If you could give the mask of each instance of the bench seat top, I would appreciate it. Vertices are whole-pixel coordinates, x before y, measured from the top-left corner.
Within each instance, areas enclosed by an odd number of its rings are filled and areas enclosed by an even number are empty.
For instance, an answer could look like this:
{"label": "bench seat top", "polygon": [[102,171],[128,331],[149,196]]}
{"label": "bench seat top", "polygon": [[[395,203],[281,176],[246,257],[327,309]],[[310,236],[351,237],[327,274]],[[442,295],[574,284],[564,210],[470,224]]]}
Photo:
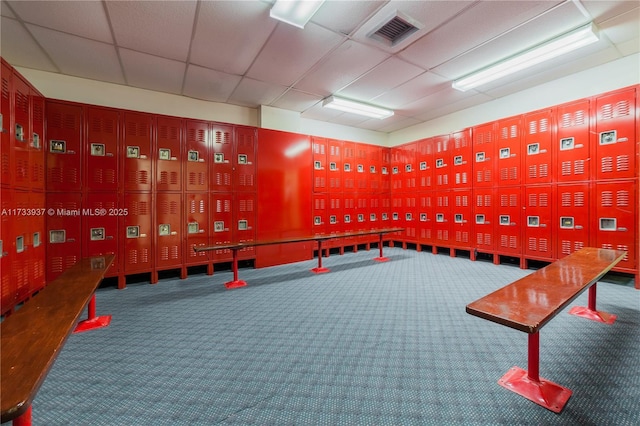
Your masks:
{"label": "bench seat top", "polygon": [[113,253],[109,255],[85,258],[69,268],[0,324],[0,369],[1,421],[5,422],[17,417],[27,410],[68,337],[70,335],[114,258]]}
{"label": "bench seat top", "polygon": [[626,251],[593,248],[587,247],[577,251],[483,297],[467,305],[465,312],[527,333],[535,333],[591,285],[595,283],[625,257]]}

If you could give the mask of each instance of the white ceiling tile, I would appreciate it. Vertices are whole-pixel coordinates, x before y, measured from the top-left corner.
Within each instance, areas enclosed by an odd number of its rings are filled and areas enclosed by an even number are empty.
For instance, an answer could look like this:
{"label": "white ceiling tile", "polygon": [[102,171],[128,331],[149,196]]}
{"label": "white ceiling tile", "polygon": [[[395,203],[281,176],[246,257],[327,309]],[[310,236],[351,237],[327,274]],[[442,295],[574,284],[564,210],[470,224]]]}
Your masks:
{"label": "white ceiling tile", "polygon": [[104,10],[103,3],[98,1],[55,1],[12,1],[8,2],[10,6],[20,18],[25,22],[51,29],[107,43],[113,43],[108,21]]}
{"label": "white ceiling tile", "polygon": [[334,51],[327,55],[322,62],[316,66],[299,82],[295,84],[295,88],[307,92],[316,94],[325,97],[342,89],[364,74],[373,67],[385,60],[389,56],[386,52],[352,41],[347,41]]}
{"label": "white ceiling tile", "polygon": [[255,1],[205,1],[200,3],[200,8],[196,24],[196,29],[192,43],[190,59],[192,63],[203,66],[230,74],[243,75],[252,63],[276,25],[278,21],[269,17],[269,3]]}
{"label": "white ceiling tile", "polygon": [[19,22],[2,16],[1,25],[1,45],[0,50],[4,59],[14,66],[19,66],[53,72],[59,72],[59,71],[24,27]]}
{"label": "white ceiling tile", "polygon": [[310,108],[314,105],[322,101],[321,97],[292,89],[289,90],[271,105],[275,107],[293,111],[302,112]]}
{"label": "white ceiling tile", "polygon": [[344,38],[313,23],[309,23],[305,26],[304,30],[281,22],[277,27],[251,66],[246,75],[257,80],[268,81],[290,87],[295,82],[327,53],[341,43]]}
{"label": "white ceiling tile", "polygon": [[287,89],[286,87],[262,82],[245,77],[240,82],[233,92],[228,101],[230,103],[244,106],[255,107],[262,105],[270,105],[282,95]]}
{"label": "white ceiling tile", "polygon": [[163,92],[176,94],[180,94],[182,90],[183,78],[186,66],[183,62],[167,59],[126,49],[120,48],[119,51],[126,77],[127,83],[136,87]]}
{"label": "white ceiling tile", "polygon": [[15,18],[16,18],[15,14],[14,14],[5,1],[0,1],[0,15],[4,17]]}
{"label": "white ceiling tile", "polygon": [[377,0],[375,1],[326,1],[314,15],[310,22],[316,23],[324,27],[332,30],[340,34],[348,35],[355,31],[363,20],[372,15],[387,2]]}
{"label": "white ceiling tile", "polygon": [[124,84],[125,82],[116,51],[113,45],[103,43],[82,38],[36,26],[28,25],[28,29],[57,65],[63,74],[112,83]]}
{"label": "white ceiling tile", "polygon": [[110,1],[106,3],[116,40],[119,46],[171,59],[186,61],[188,56],[197,2],[183,0],[181,1]]}
{"label": "white ceiling tile", "polygon": [[614,1],[610,0],[581,0],[581,3],[593,19],[596,24],[599,24],[605,21],[620,15],[628,13],[632,13],[635,17],[635,22],[640,22],[640,2],[633,0]]}
{"label": "white ceiling tile", "polygon": [[611,41],[616,44],[626,42],[631,40],[637,43],[640,38],[640,8],[638,8],[610,19],[599,24],[598,27],[603,34]]}
{"label": "white ceiling tile", "polygon": [[450,87],[451,81],[433,73],[427,72],[422,74],[389,92],[385,93],[374,99],[375,102],[393,109],[397,109],[413,102],[431,93],[437,92],[447,87]]}
{"label": "white ceiling tile", "polygon": [[209,69],[193,65],[189,65],[187,71],[184,85],[183,94],[190,97],[216,102],[226,102],[230,95],[241,80],[241,76],[232,75]]}

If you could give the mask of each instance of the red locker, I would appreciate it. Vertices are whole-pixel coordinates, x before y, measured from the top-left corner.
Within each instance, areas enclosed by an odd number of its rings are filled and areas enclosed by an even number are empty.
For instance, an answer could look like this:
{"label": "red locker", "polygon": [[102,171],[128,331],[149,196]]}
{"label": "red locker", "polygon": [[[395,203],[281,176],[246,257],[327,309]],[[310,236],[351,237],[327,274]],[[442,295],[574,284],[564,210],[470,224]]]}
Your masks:
{"label": "red locker", "polygon": [[441,190],[434,193],[434,206],[433,210],[434,214],[433,227],[433,237],[434,253],[436,250],[435,246],[446,247],[451,247],[453,240],[451,235],[452,225],[452,192],[448,190]]}
{"label": "red locker", "polygon": [[495,214],[495,190],[490,188],[473,188],[473,195],[474,200],[473,209],[473,228],[475,237],[473,242],[473,246],[477,251],[485,253],[494,253],[496,246],[494,235],[494,225],[497,226],[497,222]]}
{"label": "red locker", "polygon": [[371,193],[379,194],[383,190],[381,178],[382,152],[383,148],[378,146],[370,145],[367,147],[368,151],[368,162],[365,171],[368,175],[368,188]]}
{"label": "red locker", "polygon": [[[2,214],[0,217],[0,262],[1,274],[0,272],[1,285],[0,294],[1,292],[0,304],[1,310],[0,314],[4,315],[7,312],[11,311],[16,303],[15,275],[12,266],[16,255],[15,244],[15,219],[13,215],[9,214]],[[14,201],[14,190],[8,188],[0,187],[0,208],[5,212],[11,211],[15,208]]]}
{"label": "red locker", "polygon": [[637,142],[635,120],[636,110],[635,89],[628,89],[596,98],[596,127],[595,132],[597,139],[595,147],[596,180],[633,178],[638,176],[635,151]]}
{"label": "red locker", "polygon": [[[213,191],[227,192],[233,190],[234,165],[236,161],[234,158],[233,127],[229,125],[225,126],[216,123],[211,131],[212,135],[212,156],[210,176],[211,177],[210,188]],[[198,137],[202,137],[202,143],[206,143],[206,138],[205,133],[201,133]],[[199,123],[204,130],[204,123]],[[189,186],[188,189],[195,189]]]}
{"label": "red locker", "polygon": [[526,186],[524,189],[524,199],[525,207],[522,220],[524,233],[523,238],[523,252],[525,257],[532,259],[551,261],[556,258],[554,251],[554,244],[555,238],[553,222],[554,216],[552,207],[555,197],[552,185],[544,185],[542,186]]}
{"label": "red locker", "polygon": [[381,208],[381,195],[377,194],[371,194],[369,200],[369,213],[368,217],[369,225],[371,229],[378,229],[384,226],[381,222],[381,214],[380,216]]}
{"label": "red locker", "polygon": [[[234,168],[235,168],[233,180],[234,184],[234,190],[245,192],[255,192],[257,189],[257,175],[256,154],[257,144],[256,129],[252,127],[245,127],[237,126],[235,129],[235,143]],[[213,138],[214,147],[217,137],[216,129],[214,125]]]}
{"label": "red locker", "polygon": [[452,188],[470,188],[472,184],[473,163],[472,156],[472,148],[471,129],[467,129],[454,133],[450,136],[451,154],[451,169],[450,173],[451,181]]}
{"label": "red locker", "polygon": [[433,211],[434,199],[434,193],[431,191],[419,192],[417,212],[418,218],[418,243],[426,245],[433,245],[433,238],[434,221],[435,219]]}
{"label": "red locker", "polygon": [[451,246],[458,249],[464,249],[468,250],[472,247],[473,229],[473,197],[471,188],[467,189],[458,189],[451,191],[452,210],[451,229],[452,239]]}
{"label": "red locker", "polygon": [[590,239],[590,194],[588,182],[574,184],[558,185],[556,199],[557,212],[554,221],[554,226],[556,238],[556,258],[560,259],[584,247],[588,247]]}
{"label": "red locker", "polygon": [[195,252],[194,247],[209,246],[210,223],[209,222],[209,195],[205,193],[185,193],[185,210],[184,214],[186,225],[182,227],[186,234],[186,244],[185,263],[188,265],[196,265],[207,264],[209,259],[209,252]]}
{"label": "red locker", "polygon": [[[255,241],[256,236],[256,195],[248,193],[236,193],[234,196],[234,221],[233,240],[238,243]],[[255,258],[255,251],[254,247],[247,247],[238,252],[238,259],[250,259]]]}
{"label": "red locker", "polygon": [[556,158],[556,169],[555,178],[558,183],[577,181],[590,181],[590,129],[589,118],[590,104],[589,100],[581,100],[576,102],[562,105],[557,108],[557,137],[553,142],[553,148]]}
{"label": "red locker", "polygon": [[78,105],[59,102],[46,101],[46,115],[47,119],[46,130],[48,143],[46,156],[47,178],[46,187],[47,191],[73,192],[82,190],[81,177],[81,144],[82,140],[81,133],[83,118],[83,108]]}
{"label": "red locker", "polygon": [[387,228],[392,226],[391,222],[392,218],[392,199],[391,194],[385,193],[380,196],[379,206],[380,212],[381,227]]}
{"label": "red locker", "polygon": [[552,164],[552,138],[554,110],[548,109],[541,111],[530,113],[524,115],[524,142],[523,146],[524,166],[524,184],[542,184],[551,183],[553,175]]}
{"label": "red locker", "polygon": [[402,163],[400,166],[400,172],[403,181],[402,186],[402,190],[407,191],[412,191],[416,189],[417,185],[417,171],[416,158],[417,142],[411,142],[413,143],[406,144],[401,147],[403,152],[402,157]]}
{"label": "red locker", "polygon": [[[327,197],[327,214],[328,220],[326,228],[326,233],[333,234],[343,232],[343,198],[341,193],[329,193]],[[336,240],[327,242],[327,247],[338,247],[342,245],[341,240]]]}
{"label": "red locker", "polygon": [[360,143],[355,144],[356,159],[355,182],[355,187],[356,191],[361,193],[365,193],[369,191],[369,174],[370,176],[368,153],[368,146]]}
{"label": "red locker", "polygon": [[31,231],[30,226],[31,218],[24,214],[30,207],[29,192],[17,190],[13,195],[14,205],[17,210],[12,223],[14,230],[15,255],[12,259],[11,267],[14,280],[16,298],[16,302],[20,303],[29,297],[31,288],[29,280],[29,270],[31,266],[32,255],[31,242]]}
{"label": "red locker", "polygon": [[348,142],[344,141],[342,145],[343,153],[343,190],[345,191],[354,192],[356,189],[356,151],[354,142]]}
{"label": "red locker", "polygon": [[[371,203],[370,200],[370,194],[366,193],[355,193],[355,203],[356,207],[355,218],[356,221],[355,228],[357,232],[362,232],[370,229],[370,215],[371,211],[370,207]],[[375,240],[372,236],[359,236],[356,240],[358,244],[367,244]]]}
{"label": "red locker", "polygon": [[452,144],[449,135],[444,135],[433,138],[433,144],[435,164],[433,171],[433,177],[436,188],[450,188],[452,183],[450,178],[453,169]]}
{"label": "red locker", "polygon": [[105,276],[118,276],[120,260],[118,255],[120,235],[118,227],[119,217],[129,214],[124,208],[120,209],[118,203],[118,196],[116,192],[109,193],[87,192],[82,201],[82,252],[84,257],[112,254],[117,255]]}
{"label": "red locker", "polygon": [[153,174],[152,170],[153,154],[152,146],[153,142],[152,130],[155,124],[153,115],[145,113],[125,112],[123,117],[124,129],[123,147],[121,157],[123,159],[124,181],[124,187],[125,191],[151,191],[153,186],[152,181]]}
{"label": "red locker", "polygon": [[417,194],[413,193],[402,194],[403,196],[401,215],[402,215],[401,220],[403,222],[401,226],[405,228],[403,235],[403,241],[406,242],[417,244],[418,242],[419,233],[418,228],[420,224],[417,214],[418,199]]}
{"label": "red locker", "polygon": [[[209,186],[208,177],[209,147],[209,123],[207,122],[192,120],[186,120],[186,144],[183,152],[186,186],[186,191],[207,191]],[[224,150],[213,156],[213,174],[212,178],[216,184],[215,189],[226,188],[231,188],[232,149],[231,136],[231,128],[228,129],[229,137],[226,143],[223,138],[219,141],[216,149]],[[228,157],[224,154],[228,151]]]}
{"label": "red locker", "polygon": [[495,226],[496,239],[496,250],[498,254],[519,256],[522,252],[521,235],[522,231],[521,212],[521,187],[509,187],[507,188],[497,188],[496,192],[497,202],[495,211],[497,222]]}
{"label": "red locker", "polygon": [[592,239],[596,247],[628,251],[627,256],[617,265],[615,269],[637,270],[638,228],[637,230],[638,216],[637,182],[630,180],[628,181],[602,182],[596,182],[593,204],[596,212],[593,216],[592,227],[595,231],[595,240]]}
{"label": "red locker", "polygon": [[51,282],[60,274],[80,260],[82,253],[81,248],[82,244],[81,235],[82,237],[81,218],[82,198],[81,193],[67,192],[65,193],[47,193],[46,197],[47,211],[46,221],[47,233],[47,244],[46,248],[47,258],[47,282]]}
{"label": "red locker", "polygon": [[416,151],[416,162],[418,163],[417,180],[417,185],[420,190],[429,190],[434,187],[433,176],[433,172],[435,168],[434,149],[433,138],[424,139],[417,142]]}
{"label": "red locker", "polygon": [[30,189],[30,165],[29,161],[30,147],[30,140],[32,136],[31,123],[30,92],[31,91],[29,83],[18,75],[14,73],[12,79],[13,91],[14,123],[12,136],[13,144],[13,184],[15,188]]}
{"label": "red locker", "polygon": [[155,270],[163,270],[181,267],[183,263],[182,256],[183,227],[182,212],[182,195],[178,193],[161,192],[156,194],[155,220],[155,255],[156,253],[155,266]]}
{"label": "red locker", "polygon": [[[29,161],[31,170],[30,173],[30,185],[32,190],[40,191],[44,191],[45,187],[45,155],[43,147],[44,143],[44,116],[45,100],[43,96],[36,91],[32,89],[31,94],[32,126],[32,135],[30,145],[30,157]],[[42,206],[44,208],[44,201]]]}
{"label": "red locker", "polygon": [[522,118],[519,116],[500,120],[498,123],[498,141],[494,155],[497,159],[498,170],[497,183],[498,186],[504,186],[519,185],[521,182],[521,163],[522,159],[521,152],[521,136]]}
{"label": "red locker", "polygon": [[343,189],[343,177],[342,179],[343,171],[342,148],[342,142],[337,140],[329,139],[327,141],[327,160],[328,164],[327,177],[328,182],[327,186],[329,193],[341,193]]}
{"label": "red locker", "polygon": [[[233,194],[229,192],[227,193],[210,193],[209,197],[210,201],[210,211],[211,221],[209,225],[209,241],[211,245],[219,245],[236,243],[237,241],[233,240],[233,231],[234,227],[233,222]],[[231,250],[216,250],[209,252],[210,259],[215,262],[227,262],[232,260],[232,254]]]}
{"label": "red locker", "polygon": [[[119,180],[118,172],[119,116],[119,111],[114,109],[87,107],[87,121],[88,127],[86,144],[84,149],[85,155],[85,170],[87,177],[83,186],[90,191],[117,191]],[[128,176],[124,177],[128,182]]]}
{"label": "red locker", "polygon": [[353,193],[343,193],[343,232],[354,232],[356,228],[356,202],[357,196]]}
{"label": "red locker", "polygon": [[182,176],[183,154],[181,149],[183,137],[182,132],[182,120],[178,118],[158,116],[156,125],[157,129],[157,150],[155,158],[156,162],[156,187],[157,191],[180,191],[182,188]]}
{"label": "red locker", "polygon": [[404,150],[402,146],[400,146],[391,148],[390,163],[390,186],[392,192],[399,192],[403,190],[404,185],[403,176],[401,172],[404,166]]}
{"label": "red locker", "polygon": [[388,193],[391,189],[391,177],[390,173],[391,167],[391,148],[383,148],[381,152],[381,188],[383,193]]}
{"label": "red locker", "polygon": [[326,234],[329,224],[329,196],[326,194],[313,194],[313,235],[322,235]]}
{"label": "red locker", "polygon": [[[329,182],[327,177],[328,173],[327,154],[327,140],[324,138],[312,137],[313,159],[313,190],[317,193],[326,193],[328,190],[328,186]],[[314,220],[314,228],[316,228],[315,218]]]}
{"label": "red locker", "polygon": [[13,121],[11,109],[13,70],[4,60],[1,60],[1,68],[0,77],[1,81],[0,104],[0,182],[1,186],[10,186],[13,184],[12,179],[14,165],[13,164],[13,155],[11,131],[13,127]]}
{"label": "red locker", "polygon": [[497,123],[488,123],[473,128],[472,132],[473,146],[473,173],[475,177],[474,187],[490,187],[494,186],[494,172],[496,165],[496,159],[494,154],[497,143],[496,129]]}
{"label": "red locker", "polygon": [[122,216],[120,230],[122,242],[122,248],[121,253],[124,258],[121,260],[124,274],[152,272],[153,264],[154,260],[152,243],[154,235],[153,222],[153,213],[152,194],[148,193],[124,193],[123,208],[127,210],[127,215]]}

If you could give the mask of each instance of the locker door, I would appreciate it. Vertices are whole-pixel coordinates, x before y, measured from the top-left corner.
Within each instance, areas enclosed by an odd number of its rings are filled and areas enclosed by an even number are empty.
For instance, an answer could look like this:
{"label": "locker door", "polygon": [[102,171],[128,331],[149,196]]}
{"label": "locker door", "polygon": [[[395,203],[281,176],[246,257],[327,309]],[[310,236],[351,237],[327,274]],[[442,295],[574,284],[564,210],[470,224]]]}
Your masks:
{"label": "locker door", "polygon": [[211,165],[212,169],[210,175],[211,179],[210,186],[210,190],[224,192],[233,190],[233,180],[234,174],[233,169],[236,162],[234,158],[233,143],[233,127],[215,124],[212,130],[212,158]]}
{"label": "locker door", "polygon": [[497,222],[495,214],[495,197],[494,190],[490,188],[474,188],[473,193],[474,202],[473,207],[473,226],[475,237],[472,245],[479,251],[485,253],[493,253],[496,247],[494,235],[494,226]]}
{"label": "locker door", "polygon": [[378,194],[371,194],[369,201],[369,211],[368,218],[370,229],[376,229],[384,227],[381,223],[380,215],[381,209],[381,199],[380,201],[381,196]]}
{"label": "locker door", "polygon": [[426,245],[433,245],[433,232],[434,220],[433,205],[434,193],[431,191],[426,191],[419,194],[419,204],[417,209],[419,234],[418,232],[418,243]]}
{"label": "locker door", "polygon": [[[343,222],[343,210],[342,206],[343,202],[342,194],[338,193],[329,193],[327,197],[327,220],[326,233],[333,234],[342,232]],[[330,241],[328,246],[338,246],[341,244],[337,239],[333,245]]]}
{"label": "locker door", "polygon": [[369,192],[369,175],[370,173],[368,165],[368,149],[367,145],[359,143],[355,143],[356,161],[356,172],[355,174],[356,184],[355,188],[357,192],[364,193]]}
{"label": "locker door", "polygon": [[449,135],[433,137],[435,166],[433,171],[436,188],[450,188],[451,181],[450,177],[452,170],[452,147]]}
{"label": "locker door", "polygon": [[[256,129],[252,127],[243,127],[239,126],[235,128],[235,148],[234,165],[235,169],[233,179],[235,191],[254,192],[257,190],[257,184],[256,175],[257,171],[256,160],[257,138]],[[214,145],[215,146],[216,135],[214,127]]]}
{"label": "locker door", "polygon": [[[209,225],[209,240],[211,245],[219,245],[237,243],[233,239],[233,231],[234,227],[233,220],[233,197],[232,193],[210,193],[211,221]],[[229,250],[216,250],[210,252],[210,259],[216,262],[226,262],[232,260],[232,252]]]}
{"label": "locker door", "polygon": [[588,247],[590,239],[590,199],[589,182],[564,185],[558,185],[556,199],[557,212],[554,225],[557,237],[556,257],[560,259],[584,247]]}
{"label": "locker door", "polygon": [[155,267],[157,270],[180,267],[182,264],[182,248],[183,232],[182,209],[182,195],[179,193],[170,193],[165,192],[156,194],[156,201],[155,246],[156,260]]}
{"label": "locker door", "polygon": [[82,203],[83,207],[82,224],[83,234],[82,249],[84,257],[112,254],[117,255],[105,276],[118,276],[120,261],[118,256],[119,248],[119,230],[118,228],[119,216],[125,214],[123,210],[119,212],[118,207],[118,197],[117,193],[108,193],[90,192],[85,195]]}
{"label": "locker door", "polygon": [[542,186],[529,186],[525,187],[524,196],[525,208],[522,222],[524,231],[523,242],[523,252],[526,257],[548,260],[550,261],[554,259],[554,244],[555,238],[554,233],[552,204],[555,198],[550,184]]}
{"label": "locker door", "polygon": [[388,193],[391,189],[391,176],[390,172],[391,168],[391,148],[383,148],[381,155],[381,188],[383,193]]}
{"label": "locker door", "polygon": [[470,188],[472,184],[472,173],[473,171],[471,129],[466,129],[452,134],[450,138],[451,151],[451,169],[450,173],[452,188]]}
{"label": "locker door", "polygon": [[0,184],[4,186],[9,186],[13,184],[12,179],[14,165],[11,132],[13,125],[13,121],[11,112],[12,84],[12,68],[2,60],[0,76],[1,81],[0,106]]}
{"label": "locker door", "polygon": [[452,218],[452,206],[451,199],[452,195],[451,191],[445,190],[436,191],[434,198],[435,198],[434,213],[434,227],[433,242],[434,246],[450,247],[452,240],[451,234]]}
{"label": "locker door", "polygon": [[403,163],[401,166],[400,173],[403,177],[403,190],[411,191],[415,190],[417,183],[417,170],[416,157],[417,143],[413,142],[403,146]]}
{"label": "locker door", "polygon": [[327,194],[313,194],[313,227],[312,227],[314,235],[323,235],[327,233],[327,229],[329,224],[329,203]]}
{"label": "locker door", "polygon": [[381,176],[381,152],[383,148],[377,146],[369,145],[367,149],[368,149],[368,163],[365,168],[365,171],[368,175],[368,190],[372,193],[378,194],[382,191]]}
{"label": "locker door", "polygon": [[595,185],[595,223],[592,222],[595,230],[595,247],[628,251],[627,256],[618,264],[617,268],[637,269],[637,244],[638,232],[637,228],[638,216],[637,184],[633,181],[618,181],[603,183],[598,181]]}
{"label": "locker door", "polygon": [[433,138],[424,139],[417,142],[417,153],[416,151],[418,165],[417,178],[417,187],[421,190],[429,190],[434,187],[433,180],[433,171],[435,167],[434,151],[433,146]]}
{"label": "locker door", "polygon": [[[16,302],[16,290],[15,285],[16,279],[14,271],[12,267],[16,254],[15,249],[15,218],[11,215],[3,213],[0,217],[0,266],[3,272],[0,274],[1,284],[0,294],[1,292],[0,306],[3,314],[12,309]],[[0,202],[0,208],[4,211],[10,211],[15,208],[14,201],[14,190],[3,187],[0,190],[1,197]]]}
{"label": "locker door", "polygon": [[[209,145],[208,137],[209,133],[209,123],[192,120],[187,120],[185,125],[186,127],[186,142],[183,154],[187,191],[208,191],[208,177]],[[232,144],[230,138],[226,143],[223,137],[217,145],[219,150],[221,145],[228,146],[229,156],[213,155],[214,169],[212,172],[216,177],[215,183],[220,179],[217,188],[231,188],[231,167],[232,162],[231,155],[231,148]]]}
{"label": "locker door", "polygon": [[328,191],[331,192],[341,193],[343,189],[343,169],[342,146],[342,142],[337,140],[329,139],[327,142],[327,155],[328,169],[327,173],[328,185]]}
{"label": "locker door", "polygon": [[207,263],[209,257],[207,252],[195,252],[193,247],[208,246],[209,244],[209,195],[205,193],[187,193],[185,196],[185,211],[184,215],[186,224],[183,228],[186,233],[186,263],[190,265],[194,265]]}
{"label": "locker door", "polygon": [[30,294],[42,289],[46,283],[46,244],[45,239],[46,231],[45,214],[44,210],[46,203],[46,197],[44,192],[31,192],[29,198],[30,208],[34,211],[44,212],[41,214],[32,216],[28,221],[28,230],[30,237],[30,248],[31,250],[28,270],[29,274],[30,287]]}
{"label": "locker door", "polygon": [[125,193],[123,198],[124,202],[123,208],[127,209],[127,215],[122,216],[122,225],[120,229],[123,249],[121,253],[125,257],[122,260],[123,270],[126,274],[135,273],[151,272],[153,265],[153,249],[152,245],[154,232],[153,227],[153,216],[152,195],[149,193]]}
{"label": "locker door", "polygon": [[547,110],[526,114],[524,116],[524,142],[523,146],[524,166],[524,170],[525,174],[524,179],[524,184],[540,184],[552,182],[552,118],[555,110],[549,109]]}
{"label": "locker door", "polygon": [[[233,239],[237,242],[250,242],[255,240],[256,230],[256,198],[255,194],[236,193],[234,197],[234,234]],[[239,259],[250,259],[255,258],[255,251],[254,247],[248,247],[239,251],[238,255]]]}
{"label": "locker door", "polygon": [[472,204],[472,193],[470,188],[468,189],[459,189],[452,191],[451,197],[453,205],[452,209],[451,232],[454,247],[466,249],[471,248],[472,244],[473,231]]}
{"label": "locker door", "polygon": [[88,131],[85,152],[85,171],[87,175],[86,188],[90,191],[116,191],[118,187],[118,166],[119,116],[118,110],[93,107],[88,107],[87,112]]}
{"label": "locker door", "polygon": [[379,207],[380,205],[380,213],[381,227],[392,227],[391,219],[392,221],[392,199],[390,194],[382,194],[380,197]]}
{"label": "locker door", "polygon": [[475,127],[472,129],[473,146],[473,173],[475,177],[475,187],[490,187],[494,186],[494,180],[495,160],[494,151],[497,144],[496,127],[496,123],[490,123]]}
{"label": "locker door", "polygon": [[590,131],[589,118],[590,104],[589,100],[582,100],[578,102],[562,105],[557,108],[557,139],[552,143],[556,157],[556,182],[586,181],[590,180]]}
{"label": "locker door", "polygon": [[29,156],[30,150],[29,146],[32,135],[31,124],[30,99],[30,87],[28,83],[16,74],[12,77],[13,89],[14,115],[13,138],[14,164],[13,175],[13,185],[17,188],[26,189],[30,189],[30,171]]}
{"label": "locker door", "polygon": [[177,118],[157,116],[157,148],[155,156],[156,164],[156,189],[159,191],[180,191],[182,188],[182,171],[183,157],[181,149],[182,143],[182,120]]}
{"label": "locker door", "polygon": [[[351,192],[343,193],[343,215],[342,224],[343,222],[342,232],[355,232],[357,224],[356,201],[355,193]],[[354,237],[347,237],[342,239],[343,246],[347,246],[352,245],[357,243]]]}
{"label": "locker door", "polygon": [[123,117],[124,125],[124,135],[122,152],[124,175],[124,187],[125,191],[152,191],[152,165],[153,153],[152,146],[153,140],[152,133],[152,129],[154,125],[154,118],[152,114],[129,112],[125,112]]}
{"label": "locker door", "polygon": [[497,236],[496,246],[496,250],[499,254],[512,255],[519,255],[522,253],[521,234],[522,230],[521,215],[521,191],[520,187],[511,187],[509,188],[497,188],[496,192],[497,196],[496,214],[497,220],[495,228]]}
{"label": "locker door", "polygon": [[635,149],[636,141],[635,116],[636,112],[635,95],[635,89],[625,90],[596,98],[596,131],[597,141],[595,145],[596,159],[596,180],[611,179],[633,178],[637,176]]}
{"label": "locker door", "polygon": [[32,129],[30,148],[30,157],[29,161],[31,169],[30,174],[30,185],[32,190],[43,191],[45,188],[45,156],[43,147],[44,143],[44,110],[45,102],[44,97],[34,90],[31,90]]}
{"label": "locker door", "polygon": [[402,219],[404,219],[404,224],[402,225],[405,229],[404,234],[404,238],[406,242],[417,243],[418,239],[418,231],[419,221],[417,215],[417,196],[414,194],[405,194],[402,209]]}
{"label": "locker door", "polygon": [[404,151],[402,147],[391,147],[390,176],[390,187],[393,192],[398,192],[403,190],[404,186],[403,176],[401,173],[401,171],[404,166]]}
{"label": "locker door", "polygon": [[[317,193],[326,193],[328,190],[328,181],[327,146],[327,142],[325,138],[312,137],[313,161],[313,190]],[[316,227],[314,219],[314,228]]]}
{"label": "locker door", "polygon": [[354,192],[356,188],[356,158],[355,143],[351,142],[343,142],[342,148],[343,150],[343,191]]}
{"label": "locker door", "polygon": [[[16,296],[18,303],[29,297],[31,288],[29,280],[29,272],[31,261],[31,255],[32,251],[31,246],[30,222],[31,218],[23,214],[18,213],[13,218],[14,235],[15,255],[12,260],[11,268],[14,275]],[[13,195],[15,208],[19,211],[25,211],[30,208],[29,197],[29,191],[16,190]]]}
{"label": "locker door", "polygon": [[[368,194],[356,193],[355,196],[355,229],[360,232],[365,231],[369,229],[369,199]],[[370,236],[361,236],[356,239],[357,244],[361,244],[370,241]]]}
{"label": "locker door", "polygon": [[521,182],[521,131],[522,121],[520,116],[498,121],[498,142],[494,156],[497,158],[498,170],[497,182],[498,186],[504,186],[519,185]]}
{"label": "locker door", "polygon": [[65,192],[67,193],[47,193],[46,198],[48,212],[46,217],[47,235],[47,244],[46,248],[47,258],[47,282],[51,282],[64,271],[75,264],[81,257],[82,232],[80,215],[82,204],[82,197],[80,193]]}
{"label": "locker door", "polygon": [[46,185],[47,191],[56,191],[67,192],[80,191],[82,187],[81,182],[81,133],[83,114],[83,109],[78,105],[47,101],[46,106],[47,124],[46,122],[47,144],[46,164],[47,170],[47,181]]}

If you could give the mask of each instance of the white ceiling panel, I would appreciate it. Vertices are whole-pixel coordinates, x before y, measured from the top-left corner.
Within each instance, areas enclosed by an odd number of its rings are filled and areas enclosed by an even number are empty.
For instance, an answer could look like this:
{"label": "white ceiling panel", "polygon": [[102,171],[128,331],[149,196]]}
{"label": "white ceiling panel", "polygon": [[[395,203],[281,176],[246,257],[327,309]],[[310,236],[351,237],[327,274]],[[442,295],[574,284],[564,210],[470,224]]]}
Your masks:
{"label": "white ceiling panel", "polygon": [[385,93],[374,99],[374,102],[381,105],[385,105],[389,108],[398,109],[419,99],[427,95],[441,90],[450,88],[452,82],[432,73],[426,72],[390,91]]}
{"label": "white ceiling panel", "polygon": [[182,92],[183,77],[185,72],[185,63],[178,61],[162,58],[152,55],[121,48],[119,51],[126,77],[127,83],[136,87],[168,93],[179,94]]}
{"label": "white ceiling panel", "polygon": [[121,84],[125,83],[116,49],[113,45],[99,42],[27,24],[29,30],[59,68],[62,73],[69,75],[95,80]]}
{"label": "white ceiling panel", "polygon": [[106,5],[117,42],[119,46],[175,60],[186,61],[188,56],[196,7],[196,1],[107,1]]}
{"label": "white ceiling panel", "polygon": [[348,35],[352,33],[360,26],[363,21],[373,14],[388,1],[357,1],[329,0],[324,3],[312,18],[311,22],[316,23],[339,34],[343,34]]}
{"label": "white ceiling panel", "polygon": [[591,0],[583,0],[580,2],[585,8],[589,14],[597,24],[623,14],[631,12],[635,13],[636,20],[640,19],[640,2],[633,0],[620,1],[602,0],[593,1]]}
{"label": "white ceiling panel", "polygon": [[250,107],[257,107],[261,105],[269,105],[276,100],[287,91],[287,87],[263,82],[244,77],[240,82],[233,92],[229,99],[229,102]]}
{"label": "white ceiling panel", "polygon": [[332,32],[312,23],[308,23],[303,30],[293,26],[281,23],[276,28],[248,71],[246,75],[257,80],[272,82],[286,86],[291,86],[322,57],[341,43],[344,38]]}
{"label": "white ceiling panel", "polygon": [[199,99],[216,102],[226,102],[233,91],[240,82],[241,77],[224,73],[195,65],[189,65],[185,79],[183,95]]}
{"label": "white ceiling panel", "polygon": [[59,71],[31,36],[22,24],[17,21],[3,17],[1,22],[2,36],[0,51],[3,57],[8,57],[13,58],[13,65],[53,72],[59,72]]}
{"label": "white ceiling panel", "polygon": [[13,12],[5,1],[1,1],[3,2],[0,2],[0,15],[3,16],[12,18],[17,19],[16,15]]}
{"label": "white ceiling panel", "polygon": [[599,26],[602,33],[606,35],[610,41],[616,44],[623,43],[630,41],[640,45],[640,8],[638,8],[602,22]]}
{"label": "white ceiling panel", "polygon": [[279,108],[293,111],[302,112],[310,108],[322,100],[319,96],[306,93],[291,89],[274,102],[272,106]]}
{"label": "white ceiling panel", "polygon": [[96,1],[11,1],[7,3],[22,20],[43,27],[111,44],[113,40],[103,3]]}
{"label": "white ceiling panel", "polygon": [[267,39],[276,26],[278,21],[269,18],[269,4],[261,2],[205,1],[201,3],[191,48],[190,61],[194,64],[203,66],[230,74],[244,75],[259,53]]}

